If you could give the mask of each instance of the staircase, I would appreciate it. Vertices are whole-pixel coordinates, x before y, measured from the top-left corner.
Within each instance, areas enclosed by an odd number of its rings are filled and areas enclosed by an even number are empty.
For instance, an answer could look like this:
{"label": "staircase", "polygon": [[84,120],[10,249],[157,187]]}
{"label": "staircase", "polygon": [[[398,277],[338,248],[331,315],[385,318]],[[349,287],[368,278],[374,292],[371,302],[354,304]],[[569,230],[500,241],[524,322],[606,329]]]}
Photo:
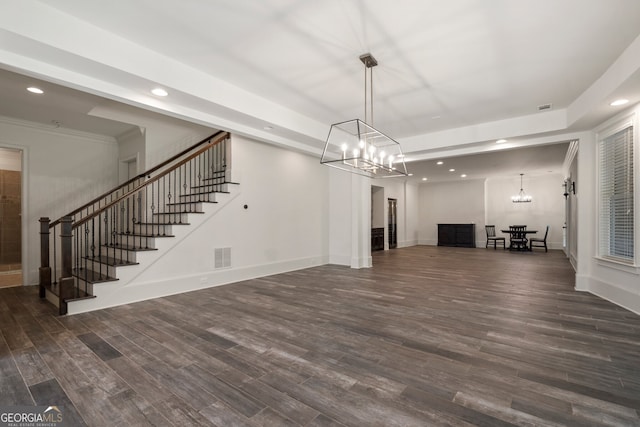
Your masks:
{"label": "staircase", "polygon": [[230,148],[228,132],[218,132],[159,165],[95,199],[52,223],[48,218],[40,218],[41,249],[40,296],[58,306],[60,315],[67,314],[70,305],[80,305],[90,299],[98,298],[101,291],[122,279],[130,280],[144,270],[144,263],[154,263],[170,245],[162,242],[186,236],[185,229],[199,216],[203,216],[208,211],[207,206],[217,204],[219,197],[230,194],[229,188],[237,184],[230,181],[227,159]]}

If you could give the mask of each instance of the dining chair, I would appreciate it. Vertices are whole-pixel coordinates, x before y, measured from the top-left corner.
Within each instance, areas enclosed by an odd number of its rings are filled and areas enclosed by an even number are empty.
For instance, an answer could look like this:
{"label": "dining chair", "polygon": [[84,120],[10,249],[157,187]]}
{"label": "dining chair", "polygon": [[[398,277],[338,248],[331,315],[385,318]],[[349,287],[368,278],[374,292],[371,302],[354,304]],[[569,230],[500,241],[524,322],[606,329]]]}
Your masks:
{"label": "dining chair", "polygon": [[485,228],[487,237],[486,246],[484,247],[488,248],[488,244],[493,240],[494,250],[498,249],[497,248],[497,242],[501,242],[503,249],[506,249],[505,238],[503,237],[498,237],[496,236],[495,225],[485,225]]}
{"label": "dining chair", "polygon": [[546,253],[548,251],[546,239],[547,241],[547,239],[549,228],[548,224],[546,227],[545,235],[544,233],[544,238],[533,238],[529,239],[529,249],[532,250],[534,246],[537,247],[544,247]]}
{"label": "dining chair", "polygon": [[515,225],[513,226],[509,226],[510,238],[510,250],[528,250],[527,245],[528,241],[524,232],[526,230],[526,226],[522,225]]}

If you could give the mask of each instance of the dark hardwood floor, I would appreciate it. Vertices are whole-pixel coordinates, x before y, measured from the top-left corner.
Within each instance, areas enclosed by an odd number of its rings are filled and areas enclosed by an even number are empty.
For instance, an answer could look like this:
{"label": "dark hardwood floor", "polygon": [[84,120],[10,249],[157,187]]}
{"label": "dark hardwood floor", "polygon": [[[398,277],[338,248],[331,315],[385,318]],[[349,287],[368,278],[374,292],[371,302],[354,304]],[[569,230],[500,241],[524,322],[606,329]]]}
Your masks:
{"label": "dark hardwood floor", "polygon": [[594,296],[573,291],[573,271],[561,251],[518,253],[492,250],[421,246],[374,253],[374,268],[358,270],[334,266],[323,266],[75,316],[57,317],[55,308],[38,300],[36,287],[0,289],[0,405],[60,405],[68,425],[109,426],[167,425],[266,426],[561,426],[640,426],[640,317]]}

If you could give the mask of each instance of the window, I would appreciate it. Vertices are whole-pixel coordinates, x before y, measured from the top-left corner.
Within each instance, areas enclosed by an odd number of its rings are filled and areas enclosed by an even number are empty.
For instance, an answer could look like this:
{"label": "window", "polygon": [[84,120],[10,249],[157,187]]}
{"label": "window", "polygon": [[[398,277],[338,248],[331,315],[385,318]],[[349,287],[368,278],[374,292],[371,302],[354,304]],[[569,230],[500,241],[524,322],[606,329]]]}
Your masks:
{"label": "window", "polygon": [[623,127],[611,132],[599,141],[599,253],[601,257],[629,264],[634,264],[634,216],[633,129],[633,125],[628,122]]}

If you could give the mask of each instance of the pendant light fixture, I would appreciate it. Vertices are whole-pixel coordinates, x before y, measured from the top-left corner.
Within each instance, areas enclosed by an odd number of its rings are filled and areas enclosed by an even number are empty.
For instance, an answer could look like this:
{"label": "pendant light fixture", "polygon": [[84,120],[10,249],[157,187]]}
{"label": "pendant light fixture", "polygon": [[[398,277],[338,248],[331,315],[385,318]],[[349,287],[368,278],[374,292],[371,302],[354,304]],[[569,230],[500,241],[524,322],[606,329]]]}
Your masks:
{"label": "pendant light fixture", "polygon": [[532,201],[532,197],[526,194],[523,189],[523,185],[522,182],[524,173],[520,173],[520,178],[521,182],[519,194],[511,198],[513,203],[527,203]]}
{"label": "pendant light fixture", "polygon": [[379,64],[369,52],[359,57],[365,67],[364,85],[365,89],[365,120],[355,119],[334,124],[331,127],[326,141],[321,160],[321,164],[338,168],[350,172],[373,178],[385,177],[404,176],[408,175],[404,161],[404,157],[399,143],[373,127],[373,68]]}

